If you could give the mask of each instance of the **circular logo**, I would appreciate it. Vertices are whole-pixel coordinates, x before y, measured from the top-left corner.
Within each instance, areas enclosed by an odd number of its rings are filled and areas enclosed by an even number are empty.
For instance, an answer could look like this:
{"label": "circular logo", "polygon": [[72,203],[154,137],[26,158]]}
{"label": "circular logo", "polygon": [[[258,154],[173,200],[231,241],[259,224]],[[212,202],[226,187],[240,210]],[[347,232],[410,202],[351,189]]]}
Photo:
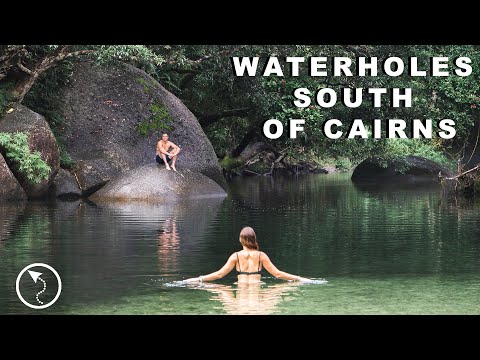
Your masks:
{"label": "circular logo", "polygon": [[[59,297],[61,293],[62,288],[62,284],[60,276],[54,268],[46,264],[42,263],[34,263],[24,267],[17,277],[16,282],[16,289],[17,295],[23,304],[33,309],[44,309],[49,307],[55,303]],[[35,299],[38,304],[32,304],[24,299],[21,293],[20,288],[20,281],[25,272],[27,271],[35,284],[39,282],[43,285],[43,289],[35,294]],[[40,295],[46,291],[47,287],[47,282],[41,277],[43,273],[38,271],[28,270],[36,267],[36,270],[41,270],[37,268],[42,268],[46,269],[52,273],[55,277],[57,281],[57,290],[56,294],[52,300],[47,303],[45,303],[41,300]]]}

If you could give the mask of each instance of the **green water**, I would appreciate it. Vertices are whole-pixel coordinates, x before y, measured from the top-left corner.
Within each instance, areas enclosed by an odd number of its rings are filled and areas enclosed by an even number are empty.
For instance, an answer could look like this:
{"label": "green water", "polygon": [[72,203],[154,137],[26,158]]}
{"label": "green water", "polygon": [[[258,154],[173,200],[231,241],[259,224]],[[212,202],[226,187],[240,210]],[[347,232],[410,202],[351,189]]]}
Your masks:
{"label": "green water", "polygon": [[[173,205],[112,204],[99,206],[83,202],[0,204],[0,314],[228,314],[480,314],[480,202],[443,199],[437,186],[420,186],[404,188],[355,187],[347,174],[334,175],[314,175],[297,178],[259,178],[237,179],[231,184],[228,198]],[[189,287],[176,286],[175,281],[217,270],[238,247],[238,233],[245,224],[256,230],[261,247],[281,270],[307,277],[326,278],[329,283],[300,285],[272,279],[266,272],[262,286],[237,287],[234,273],[213,284]],[[15,291],[15,279],[22,268],[35,261],[53,265],[62,278],[63,290],[59,300],[47,310],[31,310],[20,302]]]}

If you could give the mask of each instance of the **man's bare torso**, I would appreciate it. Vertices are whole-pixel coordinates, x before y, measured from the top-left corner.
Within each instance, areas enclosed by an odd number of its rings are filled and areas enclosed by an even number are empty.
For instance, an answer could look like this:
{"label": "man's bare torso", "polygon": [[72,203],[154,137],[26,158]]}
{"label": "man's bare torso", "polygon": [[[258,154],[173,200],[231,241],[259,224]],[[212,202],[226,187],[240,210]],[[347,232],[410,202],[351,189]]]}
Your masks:
{"label": "man's bare torso", "polygon": [[161,153],[160,148],[163,148],[167,153],[172,146],[172,143],[169,141],[165,142],[161,140],[157,143],[157,151],[159,154]]}

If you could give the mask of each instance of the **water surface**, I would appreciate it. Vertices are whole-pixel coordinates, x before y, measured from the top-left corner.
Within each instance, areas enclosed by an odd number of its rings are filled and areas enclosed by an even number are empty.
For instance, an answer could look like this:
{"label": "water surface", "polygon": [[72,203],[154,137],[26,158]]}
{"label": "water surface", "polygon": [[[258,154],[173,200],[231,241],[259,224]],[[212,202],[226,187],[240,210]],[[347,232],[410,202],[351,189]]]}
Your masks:
{"label": "water surface", "polygon": [[[358,187],[352,184],[348,174],[331,175],[312,175],[296,178],[272,178],[266,177],[237,179],[231,184],[228,198],[205,200],[175,205],[118,204],[99,205],[83,202],[0,204],[0,314],[35,313],[98,314],[441,314],[480,314],[480,248],[479,203],[442,199],[440,188],[433,186],[401,188]],[[221,267],[232,252],[238,250],[238,232],[247,224],[256,230],[261,247],[280,269],[307,277],[328,279],[328,284],[295,284],[272,279],[266,272],[263,285],[246,287],[235,285],[234,273],[215,283],[201,286],[180,286],[176,281],[214,271]],[[15,278],[22,268],[35,261],[50,264],[59,272],[63,282],[63,292],[56,304],[45,310],[32,310],[22,304],[15,294]]]}

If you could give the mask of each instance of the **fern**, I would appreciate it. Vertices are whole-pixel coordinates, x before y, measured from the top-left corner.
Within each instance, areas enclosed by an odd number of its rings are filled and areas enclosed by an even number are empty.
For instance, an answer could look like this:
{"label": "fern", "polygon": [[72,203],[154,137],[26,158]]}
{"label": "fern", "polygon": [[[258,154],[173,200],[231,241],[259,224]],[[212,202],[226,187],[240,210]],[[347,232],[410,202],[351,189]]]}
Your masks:
{"label": "fern", "polygon": [[10,160],[22,175],[31,183],[37,184],[44,180],[48,180],[52,168],[41,158],[41,154],[37,151],[31,152],[29,148],[27,134],[21,132],[17,132],[13,134],[7,133],[0,133],[0,147],[4,149],[6,157]]}

